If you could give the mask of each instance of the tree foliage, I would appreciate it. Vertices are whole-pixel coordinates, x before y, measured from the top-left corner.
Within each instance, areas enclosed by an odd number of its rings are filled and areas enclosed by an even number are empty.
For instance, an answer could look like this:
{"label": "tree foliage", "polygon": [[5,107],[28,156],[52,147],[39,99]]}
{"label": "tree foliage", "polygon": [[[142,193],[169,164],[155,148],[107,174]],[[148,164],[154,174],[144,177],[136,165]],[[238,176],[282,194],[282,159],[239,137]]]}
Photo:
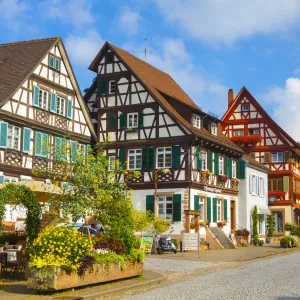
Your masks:
{"label": "tree foliage", "polygon": [[148,231],[150,228],[153,221],[153,214],[149,211],[145,211],[135,210],[135,209],[132,211],[133,217],[134,230],[137,232],[140,232],[141,235],[143,235],[143,232]]}
{"label": "tree foliage", "polygon": [[252,231],[252,238],[253,242],[255,245],[258,244],[258,214],[257,206],[255,204],[252,214],[252,223],[253,221],[252,226],[253,226]]}
{"label": "tree foliage", "polygon": [[154,216],[154,217],[151,228],[151,232],[154,234],[160,234],[166,232],[171,226],[171,222],[165,220],[158,216]]}

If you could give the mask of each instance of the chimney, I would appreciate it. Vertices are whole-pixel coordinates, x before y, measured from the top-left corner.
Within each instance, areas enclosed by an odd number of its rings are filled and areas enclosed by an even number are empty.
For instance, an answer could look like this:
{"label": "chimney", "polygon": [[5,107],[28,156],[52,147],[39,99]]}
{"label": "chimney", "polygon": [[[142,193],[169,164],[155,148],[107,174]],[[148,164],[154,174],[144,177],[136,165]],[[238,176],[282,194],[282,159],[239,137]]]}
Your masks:
{"label": "chimney", "polygon": [[234,100],[234,94],[233,89],[229,89],[228,92],[228,107],[229,109],[232,104]]}

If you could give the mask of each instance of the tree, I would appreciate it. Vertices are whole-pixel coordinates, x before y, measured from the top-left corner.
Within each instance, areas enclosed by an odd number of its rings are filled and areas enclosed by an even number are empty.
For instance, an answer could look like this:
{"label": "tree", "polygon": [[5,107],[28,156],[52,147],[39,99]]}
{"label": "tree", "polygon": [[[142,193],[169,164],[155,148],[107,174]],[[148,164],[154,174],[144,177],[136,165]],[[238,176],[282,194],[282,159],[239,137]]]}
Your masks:
{"label": "tree", "polygon": [[170,227],[171,226],[171,222],[165,220],[158,216],[154,216],[154,217],[151,228],[151,232],[154,234],[160,234],[167,231]]}
{"label": "tree", "polygon": [[252,240],[254,245],[257,245],[259,240],[258,237],[258,212],[257,207],[255,204],[252,214],[252,228],[253,226],[252,233]]}
{"label": "tree", "polygon": [[149,211],[142,211],[133,209],[132,213],[133,217],[134,230],[141,233],[141,236],[144,234],[142,233],[149,230],[153,220],[153,214]]}

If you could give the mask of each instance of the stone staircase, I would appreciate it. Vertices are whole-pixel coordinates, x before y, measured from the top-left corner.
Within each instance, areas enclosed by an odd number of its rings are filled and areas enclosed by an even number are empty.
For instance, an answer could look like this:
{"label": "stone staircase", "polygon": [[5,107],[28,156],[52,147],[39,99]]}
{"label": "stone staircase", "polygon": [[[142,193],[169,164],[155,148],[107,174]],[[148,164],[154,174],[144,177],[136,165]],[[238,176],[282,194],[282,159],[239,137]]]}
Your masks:
{"label": "stone staircase", "polygon": [[207,229],[215,236],[215,237],[225,250],[226,249],[236,249],[235,245],[232,242],[229,238],[224,232],[224,231],[217,227],[211,227]]}

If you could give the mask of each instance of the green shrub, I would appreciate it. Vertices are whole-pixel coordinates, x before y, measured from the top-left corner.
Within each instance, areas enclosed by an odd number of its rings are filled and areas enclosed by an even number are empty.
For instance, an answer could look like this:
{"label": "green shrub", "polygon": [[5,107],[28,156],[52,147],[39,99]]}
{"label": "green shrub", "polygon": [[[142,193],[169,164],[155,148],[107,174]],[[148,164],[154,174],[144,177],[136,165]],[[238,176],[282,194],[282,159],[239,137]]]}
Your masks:
{"label": "green shrub", "polygon": [[264,241],[263,240],[259,240],[258,243],[259,246],[263,246],[264,245]]}
{"label": "green shrub", "polygon": [[253,244],[256,245],[259,243],[258,234],[258,215],[257,206],[255,205],[252,213],[252,217],[253,227],[252,236]]}
{"label": "green shrub", "polygon": [[290,243],[291,245],[291,247],[297,247],[298,245],[298,238],[294,236],[284,236],[282,237],[281,237],[280,241],[285,241]]}
{"label": "green shrub", "polygon": [[284,228],[285,230],[290,232],[290,235],[296,235],[297,231],[297,225],[295,224],[291,224],[293,223],[286,222],[284,226]]}
{"label": "green shrub", "polygon": [[177,239],[172,239],[173,244],[175,245],[176,249],[178,249],[178,244]]}
{"label": "green shrub", "polygon": [[271,212],[270,216],[268,218],[268,232],[267,236],[269,237],[273,237],[274,235],[274,219],[273,212]]}
{"label": "green shrub", "polygon": [[134,261],[135,262],[143,262],[145,257],[145,253],[142,251],[138,249],[132,249],[129,256],[129,259]]}

